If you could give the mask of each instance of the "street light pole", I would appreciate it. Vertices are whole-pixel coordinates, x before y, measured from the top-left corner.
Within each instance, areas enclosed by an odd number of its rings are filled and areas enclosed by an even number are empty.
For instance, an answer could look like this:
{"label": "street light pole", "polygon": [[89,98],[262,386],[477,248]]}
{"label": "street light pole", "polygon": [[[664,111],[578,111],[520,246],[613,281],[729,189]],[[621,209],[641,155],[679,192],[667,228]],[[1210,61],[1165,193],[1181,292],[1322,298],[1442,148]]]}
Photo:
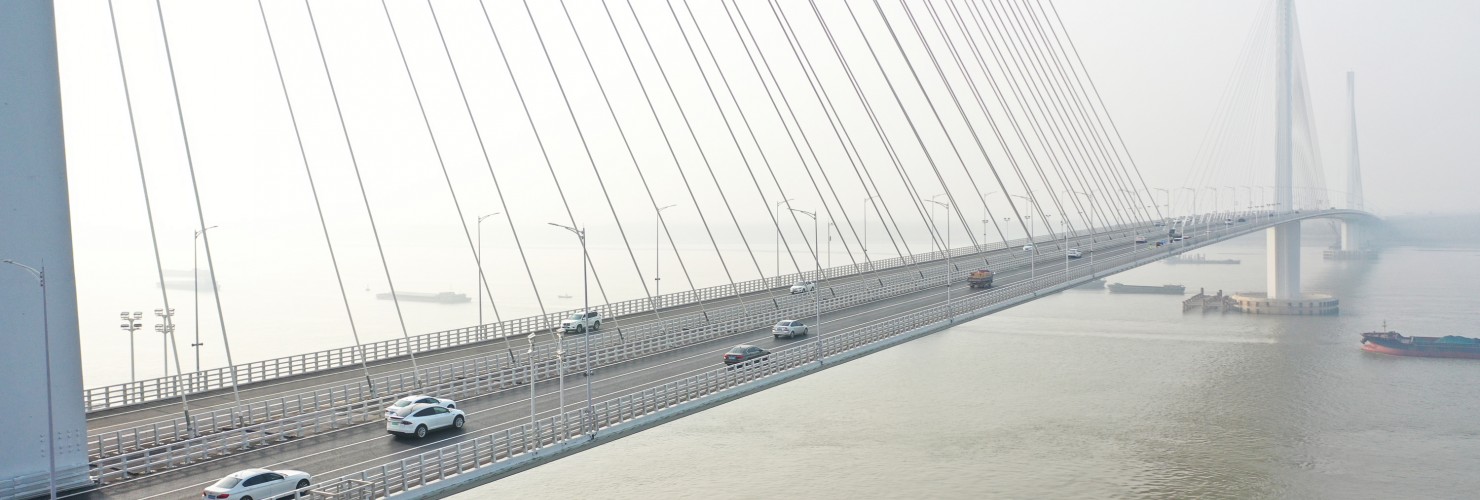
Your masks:
{"label": "street light pole", "polygon": [[775,260],[777,285],[779,286],[780,282],[779,261],[779,242],[781,238],[781,225],[779,219],[779,210],[780,206],[794,200],[795,199],[789,198],[774,204],[773,213],[773,220],[775,220],[777,229],[775,236]]}
{"label": "street light pole", "polygon": [[130,366],[131,382],[136,382],[135,353],[135,333],[138,329],[142,328],[142,324],[138,322],[142,317],[142,312],[133,312],[131,317],[130,312],[120,312],[120,318],[124,322],[120,325],[121,329],[129,332],[130,348]]}
{"label": "street light pole", "polygon": [[814,236],[813,240],[815,274],[813,278],[815,285],[813,289],[816,319],[813,326],[817,329],[817,334],[816,349],[819,362],[822,360],[821,331],[821,318],[820,320],[822,284],[821,262],[818,252],[821,246],[814,243],[820,243],[819,232],[818,215],[814,212],[795,209],[788,206],[787,208],[794,213],[801,213],[811,218],[814,222]]}
{"label": "street light pole", "polygon": [[[947,269],[944,274],[945,280],[946,298],[947,314],[948,320],[954,317],[951,305],[951,277],[955,273],[955,269],[951,261],[951,250],[950,246],[951,224],[947,223],[947,233],[946,248],[945,252],[947,264]],[[932,198],[931,202],[941,206],[949,215],[949,204],[937,201]]]}
{"label": "street light pole", "polygon": [[865,261],[869,266],[872,269],[871,261],[869,257],[867,248],[868,242],[868,217],[870,202],[874,199],[880,197],[877,195],[866,198],[864,202],[865,204],[863,214],[863,224],[864,232],[862,246],[862,251],[865,257]]}
{"label": "street light pole", "polygon": [[[591,329],[587,326],[584,337],[584,376],[586,380],[586,408],[584,412],[583,427],[589,425],[585,432],[594,437],[595,430],[591,380],[592,376],[590,343]],[[578,237],[582,249],[583,291],[583,306],[582,313],[584,326],[584,316],[589,313],[588,257],[586,235],[585,229],[552,223],[548,224],[565,229]],[[562,386],[562,400],[561,415],[564,411],[563,396],[563,384]]]}
{"label": "street light pole", "polygon": [[477,289],[478,297],[478,340],[484,340],[486,336],[483,312],[483,295],[484,283],[486,279],[483,275],[481,246],[482,242],[481,233],[481,225],[485,219],[501,214],[501,212],[495,212],[495,213],[479,216],[476,223],[477,229],[477,277],[475,285]]}
{"label": "street light pole", "polygon": [[175,313],[173,308],[166,310],[158,307],[154,312],[161,322],[155,325],[155,331],[162,334],[163,360],[164,373],[161,377],[168,377],[169,351],[169,340],[175,328],[171,319]]}
{"label": "street light pole", "polygon": [[50,358],[49,318],[44,265],[40,270],[8,259],[1,262],[19,267],[33,274],[38,281],[41,292],[43,311],[43,334],[47,416],[47,434],[49,469],[48,479],[49,499],[57,500],[55,449],[55,429],[53,409],[53,395]]}
{"label": "street light pole", "polygon": [[[660,296],[660,256],[662,217],[662,211],[677,205],[667,205],[656,210],[655,227],[655,280],[654,297]],[[658,309],[655,304],[654,309]]]}
{"label": "street light pole", "polygon": [[[194,342],[190,345],[193,347],[195,359],[195,372],[201,371],[200,360],[200,348],[203,344],[200,339],[199,296],[199,291],[198,280],[199,276],[198,269],[198,244],[193,244],[193,266],[194,300],[194,310],[193,314],[195,323]],[[207,230],[218,227],[219,226],[211,226],[203,229],[194,231],[193,243]],[[213,291],[215,285],[213,281]]]}

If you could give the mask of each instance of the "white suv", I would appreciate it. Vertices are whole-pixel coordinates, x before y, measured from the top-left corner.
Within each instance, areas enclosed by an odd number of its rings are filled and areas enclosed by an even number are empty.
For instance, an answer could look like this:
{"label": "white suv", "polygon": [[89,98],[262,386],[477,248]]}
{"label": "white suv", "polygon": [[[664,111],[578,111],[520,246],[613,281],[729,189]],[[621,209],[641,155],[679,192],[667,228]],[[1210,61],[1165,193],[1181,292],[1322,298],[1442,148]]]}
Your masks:
{"label": "white suv", "polygon": [[799,320],[782,320],[773,327],[773,337],[778,339],[784,336],[788,338],[798,335],[807,335],[808,331],[808,327]]}
{"label": "white suv", "polygon": [[392,434],[413,435],[418,438],[425,437],[428,431],[444,428],[462,429],[465,422],[465,413],[461,410],[430,404],[416,404],[401,409],[387,418],[387,431]]}
{"label": "white suv", "polygon": [[1075,248],[1071,248],[1067,250],[1067,256],[1070,258],[1081,258],[1083,254],[1079,249]]}

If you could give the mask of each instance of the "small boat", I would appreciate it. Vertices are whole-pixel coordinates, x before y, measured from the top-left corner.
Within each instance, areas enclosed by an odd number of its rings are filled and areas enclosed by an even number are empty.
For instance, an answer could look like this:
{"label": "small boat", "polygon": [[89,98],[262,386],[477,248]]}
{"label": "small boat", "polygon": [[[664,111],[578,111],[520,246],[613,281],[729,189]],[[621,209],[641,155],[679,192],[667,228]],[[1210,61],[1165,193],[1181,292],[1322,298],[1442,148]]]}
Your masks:
{"label": "small boat", "polygon": [[1480,339],[1452,335],[1440,337],[1431,337],[1405,336],[1393,331],[1362,333],[1362,350],[1378,353],[1403,356],[1434,357],[1480,359]]}
{"label": "small boat", "polygon": [[1106,286],[1111,293],[1153,294],[1169,294],[1182,295],[1185,291],[1185,286],[1181,285],[1170,284],[1158,286],[1140,285],[1128,285],[1116,282]]}
{"label": "small boat", "polygon": [[1183,255],[1170,258],[1163,260],[1168,264],[1240,264],[1240,259],[1208,259],[1202,254],[1194,255]]}
{"label": "small boat", "polygon": [[375,298],[385,300],[398,299],[402,300],[423,302],[452,303],[470,302],[472,299],[465,294],[453,292],[438,292],[434,293],[418,292],[396,292],[393,297],[392,293],[378,293]]}

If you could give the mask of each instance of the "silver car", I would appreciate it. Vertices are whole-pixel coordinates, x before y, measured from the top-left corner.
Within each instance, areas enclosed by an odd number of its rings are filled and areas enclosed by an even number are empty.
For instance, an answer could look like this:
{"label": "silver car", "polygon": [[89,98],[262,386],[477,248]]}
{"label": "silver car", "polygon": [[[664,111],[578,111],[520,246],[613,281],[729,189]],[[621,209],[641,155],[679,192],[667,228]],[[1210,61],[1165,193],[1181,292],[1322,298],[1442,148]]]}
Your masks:
{"label": "silver car", "polygon": [[788,338],[798,335],[807,335],[808,331],[808,327],[799,320],[782,320],[773,327],[773,337],[778,339],[784,336]]}

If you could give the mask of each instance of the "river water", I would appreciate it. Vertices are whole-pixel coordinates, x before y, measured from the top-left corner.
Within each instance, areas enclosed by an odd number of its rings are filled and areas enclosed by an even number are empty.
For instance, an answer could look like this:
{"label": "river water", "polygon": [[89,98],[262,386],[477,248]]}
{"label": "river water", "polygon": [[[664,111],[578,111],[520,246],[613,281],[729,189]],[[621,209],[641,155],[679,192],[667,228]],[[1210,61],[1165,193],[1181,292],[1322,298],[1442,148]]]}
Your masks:
{"label": "river water", "polygon": [[[1325,262],[1320,257],[1320,242],[1311,241],[1302,256],[1304,289],[1335,293],[1343,307],[1337,316],[1301,317],[1183,314],[1177,296],[1112,294],[1086,290],[1067,291],[887,350],[463,493],[456,498],[1282,498],[1474,498],[1480,485],[1480,361],[1391,357],[1360,351],[1358,333],[1389,326],[1408,335],[1475,335],[1480,318],[1480,248],[1392,248],[1374,262]],[[1207,258],[1241,258],[1240,265],[1150,265],[1110,277],[1109,282],[1188,285],[1188,289],[1263,290],[1263,240],[1253,236],[1204,249]]]}

